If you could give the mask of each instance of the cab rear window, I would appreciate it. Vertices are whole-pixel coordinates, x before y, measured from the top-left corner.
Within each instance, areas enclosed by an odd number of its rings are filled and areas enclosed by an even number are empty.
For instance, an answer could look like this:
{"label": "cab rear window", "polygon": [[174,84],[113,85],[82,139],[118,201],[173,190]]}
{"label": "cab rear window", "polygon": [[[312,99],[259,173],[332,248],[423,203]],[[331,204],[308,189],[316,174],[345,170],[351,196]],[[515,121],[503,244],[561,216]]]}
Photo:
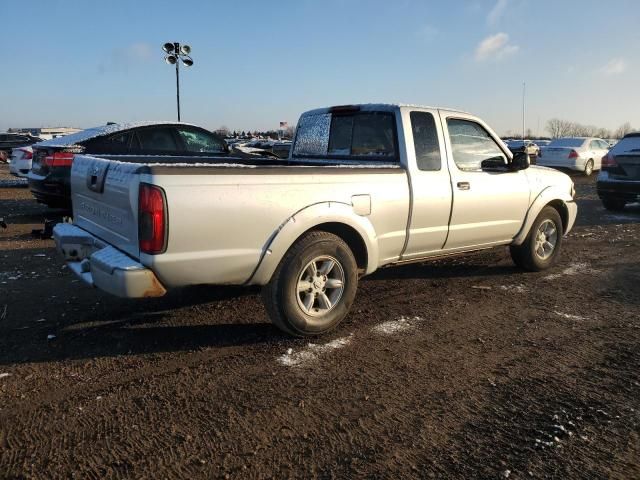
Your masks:
{"label": "cab rear window", "polygon": [[322,157],[353,160],[375,160],[394,161],[398,160],[395,120],[393,114],[386,112],[353,112],[349,113],[333,113],[310,115],[304,116],[299,123],[293,152],[293,156],[304,157]]}

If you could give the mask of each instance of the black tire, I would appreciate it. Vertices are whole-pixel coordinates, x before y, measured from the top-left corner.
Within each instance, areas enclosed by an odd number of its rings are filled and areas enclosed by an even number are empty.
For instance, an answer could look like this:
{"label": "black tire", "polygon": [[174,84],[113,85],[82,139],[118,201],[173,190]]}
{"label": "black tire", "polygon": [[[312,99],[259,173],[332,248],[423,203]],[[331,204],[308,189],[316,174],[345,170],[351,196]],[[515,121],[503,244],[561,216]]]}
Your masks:
{"label": "black tire", "polygon": [[[510,246],[511,257],[516,265],[528,271],[540,271],[549,268],[555,261],[560,251],[562,241],[563,229],[562,221],[557,209],[546,205],[542,210],[534,222],[524,242],[520,245],[514,245]],[[542,224],[548,221],[552,222],[555,226],[556,232],[555,246],[552,250],[547,258],[542,258],[536,252],[539,230]]]}
{"label": "black tire", "polygon": [[593,174],[594,165],[594,161],[591,159],[589,159],[585,165],[584,174],[586,176],[591,176],[592,172]]}
{"label": "black tire", "polygon": [[602,197],[601,200],[604,208],[610,211],[614,211],[618,212],[623,210],[626,204],[626,201],[622,199],[611,197]]}
{"label": "black tire", "polygon": [[[354,300],[357,288],[358,276],[357,263],[351,250],[341,238],[331,233],[320,231],[314,231],[306,234],[297,241],[286,253],[268,284],[263,287],[262,294],[264,305],[274,325],[292,336],[311,336],[323,334],[334,328],[346,317]],[[341,293],[336,301],[323,315],[319,309],[311,308],[308,313],[304,310],[303,297],[307,293],[298,291],[298,286],[310,263],[318,259],[327,259],[336,261],[343,279]],[[318,300],[313,300],[314,307]],[[315,314],[312,310],[319,310]],[[316,288],[315,282],[312,288]]]}

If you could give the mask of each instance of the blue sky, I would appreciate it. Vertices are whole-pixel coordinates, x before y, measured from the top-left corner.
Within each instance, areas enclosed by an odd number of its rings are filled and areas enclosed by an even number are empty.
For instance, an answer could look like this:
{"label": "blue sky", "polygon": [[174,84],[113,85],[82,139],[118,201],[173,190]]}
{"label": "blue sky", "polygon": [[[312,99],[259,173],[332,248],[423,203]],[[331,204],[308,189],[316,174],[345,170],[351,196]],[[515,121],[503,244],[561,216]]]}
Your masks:
{"label": "blue sky", "polygon": [[212,129],[225,125],[231,128],[256,129],[276,128],[280,120],[295,124],[301,111],[327,105],[367,102],[400,102],[455,107],[480,115],[501,134],[520,130],[522,81],[527,82],[527,124],[533,131],[542,130],[547,119],[554,117],[611,128],[628,121],[640,129],[640,2],[636,0],[583,1],[507,0],[432,1],[404,0],[281,0],[277,2],[158,1],[0,0],[0,18],[11,20],[3,23],[4,46],[11,45],[0,82],[0,128],[62,125],[87,127],[111,121],[175,119],[175,77],[173,68],[163,62],[162,44],[167,41],[190,43],[195,66],[181,74],[182,119]]}

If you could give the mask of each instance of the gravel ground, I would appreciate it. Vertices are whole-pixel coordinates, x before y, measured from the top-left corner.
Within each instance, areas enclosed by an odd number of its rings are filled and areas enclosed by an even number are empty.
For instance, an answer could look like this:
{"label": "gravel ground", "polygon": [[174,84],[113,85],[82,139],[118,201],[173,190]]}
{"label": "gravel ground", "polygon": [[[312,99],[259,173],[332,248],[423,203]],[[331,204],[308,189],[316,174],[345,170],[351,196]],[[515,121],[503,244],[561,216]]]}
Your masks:
{"label": "gravel ground", "polygon": [[524,273],[513,266],[505,248],[452,260],[384,269],[362,280],[351,315],[333,334],[312,341],[286,338],[270,325],[256,289],[198,287],[176,291],[160,299],[128,300],[115,298],[81,285],[56,256],[52,241],[33,238],[30,233],[47,219],[64,215],[34,203],[27,189],[12,181],[6,165],[0,167],[0,213],[9,225],[0,238],[0,478],[230,478],[640,478],[640,205],[615,214],[604,211],[595,194],[594,179],[575,176],[580,211],[576,229],[566,238],[558,265],[544,273]]}

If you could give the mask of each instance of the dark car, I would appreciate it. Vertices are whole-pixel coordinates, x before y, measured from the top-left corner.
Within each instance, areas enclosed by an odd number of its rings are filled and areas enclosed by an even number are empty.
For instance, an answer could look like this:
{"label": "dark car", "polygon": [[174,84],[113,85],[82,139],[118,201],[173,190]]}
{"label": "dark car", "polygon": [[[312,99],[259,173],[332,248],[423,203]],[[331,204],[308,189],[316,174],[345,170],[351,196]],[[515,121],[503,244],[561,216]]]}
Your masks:
{"label": "dark car", "polygon": [[11,157],[12,151],[15,148],[30,146],[43,140],[40,138],[29,134],[13,133],[0,133],[0,152],[5,152],[0,154],[0,159],[6,162],[7,159]]}
{"label": "dark car", "polygon": [[32,169],[28,176],[30,191],[39,202],[55,208],[71,208],[70,173],[75,154],[143,155],[164,155],[186,157],[194,157],[206,155],[228,154],[228,148],[224,140],[215,134],[197,126],[181,123],[159,122],[146,122],[133,124],[110,124],[89,129],[73,134],[40,143],[34,146]]}
{"label": "dark car", "polygon": [[624,209],[625,205],[636,201],[640,198],[640,132],[625,135],[602,159],[601,168],[597,181],[597,193],[606,209],[616,211]]}

